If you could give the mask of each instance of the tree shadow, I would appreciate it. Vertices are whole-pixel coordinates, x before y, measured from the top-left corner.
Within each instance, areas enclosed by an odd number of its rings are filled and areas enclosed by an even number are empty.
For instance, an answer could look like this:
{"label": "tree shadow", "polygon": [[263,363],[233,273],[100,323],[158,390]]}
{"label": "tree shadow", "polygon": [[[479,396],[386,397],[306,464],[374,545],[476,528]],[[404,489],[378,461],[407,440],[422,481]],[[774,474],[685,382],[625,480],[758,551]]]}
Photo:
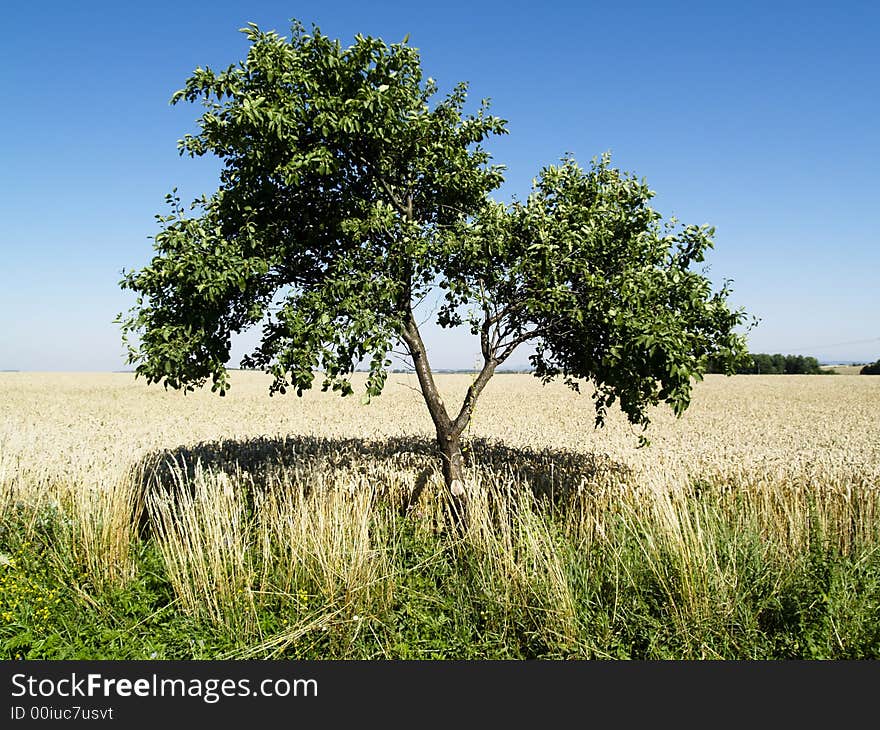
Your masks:
{"label": "tree shadow", "polygon": [[[261,437],[200,443],[154,452],[143,459],[140,465],[144,494],[160,490],[167,492],[191,487],[202,473],[223,474],[251,494],[267,490],[296,489],[305,494],[332,483],[366,484],[394,503],[403,515],[418,504],[429,485],[441,489],[440,459],[435,440],[421,437],[359,438],[330,438],[302,435]],[[630,475],[630,468],[605,455],[563,449],[514,447],[485,439],[469,439],[463,444],[466,466],[487,490],[512,496],[511,485],[517,493],[529,492],[537,498],[538,503],[555,508],[565,505],[573,496],[585,496],[626,480]],[[148,528],[145,514],[141,519],[142,528]]]}

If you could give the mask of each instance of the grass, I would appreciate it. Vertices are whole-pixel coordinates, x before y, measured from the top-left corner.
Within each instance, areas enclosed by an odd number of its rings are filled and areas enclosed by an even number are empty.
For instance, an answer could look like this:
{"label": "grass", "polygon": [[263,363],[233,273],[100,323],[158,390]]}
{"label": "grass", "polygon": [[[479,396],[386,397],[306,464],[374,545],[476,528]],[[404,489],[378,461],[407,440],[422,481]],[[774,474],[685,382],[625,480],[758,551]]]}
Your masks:
{"label": "grass", "polygon": [[[189,400],[92,375],[62,381],[61,396],[19,387],[5,408],[18,426],[0,434],[0,658],[338,658],[831,659],[880,657],[880,493],[877,441],[869,432],[880,391],[845,375],[826,385],[786,376],[713,379],[697,390],[692,416],[676,422],[660,416],[651,450],[631,448],[635,439],[619,421],[596,435],[577,414],[584,401],[557,390],[539,391],[522,375],[501,379],[515,406],[487,428],[485,406],[469,439],[467,477],[473,494],[469,530],[462,536],[454,528],[429,438],[395,432],[411,426],[408,388],[390,390],[398,421],[384,424],[390,433],[367,432],[347,403],[317,398],[295,402],[300,435],[263,428],[272,416],[255,391],[233,403],[239,424],[205,422],[212,402],[198,396]],[[32,385],[34,376],[7,373],[5,383]],[[214,429],[227,438],[191,440]],[[62,401],[61,407],[40,407],[40,399]],[[786,403],[787,420],[779,421],[779,404]]]}

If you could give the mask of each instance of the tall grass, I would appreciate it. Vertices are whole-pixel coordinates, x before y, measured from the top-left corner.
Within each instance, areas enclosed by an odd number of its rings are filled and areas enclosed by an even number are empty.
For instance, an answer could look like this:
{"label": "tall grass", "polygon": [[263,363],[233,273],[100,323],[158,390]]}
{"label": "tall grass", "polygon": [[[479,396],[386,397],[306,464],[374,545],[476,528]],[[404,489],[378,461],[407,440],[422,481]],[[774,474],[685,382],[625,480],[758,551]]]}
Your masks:
{"label": "tall grass", "polygon": [[22,463],[21,457],[3,448],[4,444],[0,439],[0,535],[13,526],[22,528],[27,537],[37,533],[51,535],[47,559],[55,561],[58,569],[64,573],[64,582],[73,581],[85,591],[98,591],[122,586],[136,574],[133,550],[137,537],[137,520],[143,509],[144,490],[140,467],[131,466],[116,472],[103,472],[91,480],[82,480],[75,472],[68,475],[55,473],[32,463]]}
{"label": "tall grass", "polygon": [[[147,502],[155,542],[176,597],[185,613],[205,619],[230,640],[229,656],[284,656],[321,650],[333,656],[429,656],[443,650],[435,641],[481,642],[481,631],[494,638],[486,652],[527,656],[669,656],[696,658],[767,656],[781,627],[790,632],[823,599],[828,609],[851,611],[859,596],[839,595],[836,608],[827,602],[834,591],[830,575],[817,576],[817,565],[848,571],[861,564],[878,567],[877,488],[823,492],[820,500],[810,484],[766,484],[741,490],[731,483],[709,480],[676,490],[649,489],[617,479],[613,498],[610,483],[584,481],[568,493],[550,495],[487,464],[472,463],[468,473],[473,496],[467,533],[458,534],[436,472],[413,510],[401,511],[419,471],[397,472],[387,482],[354,469],[303,471],[304,481],[281,477],[256,485],[252,476],[242,471],[171,468],[171,485],[155,486]],[[436,637],[413,642],[421,630],[439,632]],[[401,614],[415,625],[400,626]],[[261,616],[279,619],[270,627]],[[853,649],[840,642],[837,652]]]}
{"label": "tall grass", "polygon": [[226,627],[235,634],[249,635],[253,628],[256,608],[253,600],[252,529],[245,507],[242,482],[236,483],[225,474],[206,472],[197,465],[194,479],[189,484],[180,479],[171,489],[158,489],[148,497],[147,508],[155,533],[155,540],[163,559],[168,578],[184,610],[196,616],[202,616]]}

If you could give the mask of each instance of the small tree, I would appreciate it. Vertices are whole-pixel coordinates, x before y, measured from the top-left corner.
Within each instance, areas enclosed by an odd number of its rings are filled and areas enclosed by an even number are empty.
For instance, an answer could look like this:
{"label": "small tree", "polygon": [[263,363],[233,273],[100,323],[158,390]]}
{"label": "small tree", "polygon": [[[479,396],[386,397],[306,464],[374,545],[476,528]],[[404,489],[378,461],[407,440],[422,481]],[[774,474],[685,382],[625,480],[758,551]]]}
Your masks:
{"label": "small tree", "polygon": [[[322,388],[351,394],[350,376],[361,362],[369,362],[364,400],[382,392],[392,347],[401,342],[407,349],[435,428],[445,483],[462,517],[468,501],[460,440],[478,397],[498,367],[523,343],[534,343],[534,373],[545,382],[558,376],[575,389],[585,377],[594,380],[597,426],[615,400],[635,425],[648,426],[648,407],[665,400],[679,415],[689,404],[692,380],[701,378],[710,357],[730,374],[745,354],[744,338],[733,331],[745,315],[727,308],[727,284],[714,294],[707,278],[691,268],[712,244],[712,228],[666,224],[648,204],[653,194],[646,184],[611,167],[606,155],[584,170],[570,157],[541,171],[527,200],[503,206],[487,197],[503,180],[481,143],[491,135],[505,133],[505,121],[489,114],[485,100],[476,115],[464,115],[465,84],[435,103],[435,81],[423,78],[416,49],[359,35],[349,47],[295,23],[290,41],[252,25],[244,30],[251,44],[246,61],[219,72],[198,68],[171,102],[203,100],[200,132],[180,140],[181,154],[215,154],[225,162],[217,192],[194,203],[192,216],[171,195],[172,213],[159,219],[153,261],[140,271],[125,273],[121,285],[137,293],[137,303],[120,322],[138,376],[188,391],[212,379],[213,390],[225,393],[231,334],[263,321],[263,341],[241,364],[274,374],[273,393],[294,387],[298,395],[312,386],[316,371],[323,372]],[[413,310],[416,302],[439,286],[446,292],[437,320],[444,327],[467,326],[479,340],[484,363],[459,408],[448,409],[437,388]]]}

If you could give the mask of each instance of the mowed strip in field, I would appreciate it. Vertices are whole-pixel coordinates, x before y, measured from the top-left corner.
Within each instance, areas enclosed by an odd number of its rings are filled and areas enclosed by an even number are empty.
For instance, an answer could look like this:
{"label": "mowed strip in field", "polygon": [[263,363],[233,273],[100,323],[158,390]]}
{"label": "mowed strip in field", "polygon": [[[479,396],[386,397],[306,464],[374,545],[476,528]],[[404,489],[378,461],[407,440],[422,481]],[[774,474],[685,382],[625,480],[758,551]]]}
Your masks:
{"label": "mowed strip in field", "polygon": [[[679,420],[666,407],[655,408],[647,434],[652,445],[638,449],[638,433],[615,408],[602,429],[594,429],[594,412],[588,386],[579,395],[558,382],[544,385],[528,374],[499,374],[490,383],[477,406],[465,438],[486,439],[516,449],[572,451],[607,458],[630,468],[641,485],[670,486],[698,479],[719,478],[748,483],[757,479],[809,480],[825,486],[878,486],[880,475],[880,378],[865,376],[709,376],[695,387],[691,406]],[[22,469],[46,481],[81,481],[93,484],[111,479],[152,453],[208,442],[306,436],[361,440],[365,450],[390,438],[411,437],[433,438],[433,429],[413,375],[393,374],[382,396],[363,406],[358,395],[346,398],[316,389],[303,395],[268,396],[269,377],[258,373],[234,372],[231,391],[223,399],[207,389],[186,395],[136,381],[131,374],[51,373],[0,373],[0,477]],[[464,373],[436,376],[447,405],[459,403],[472,378]]]}

